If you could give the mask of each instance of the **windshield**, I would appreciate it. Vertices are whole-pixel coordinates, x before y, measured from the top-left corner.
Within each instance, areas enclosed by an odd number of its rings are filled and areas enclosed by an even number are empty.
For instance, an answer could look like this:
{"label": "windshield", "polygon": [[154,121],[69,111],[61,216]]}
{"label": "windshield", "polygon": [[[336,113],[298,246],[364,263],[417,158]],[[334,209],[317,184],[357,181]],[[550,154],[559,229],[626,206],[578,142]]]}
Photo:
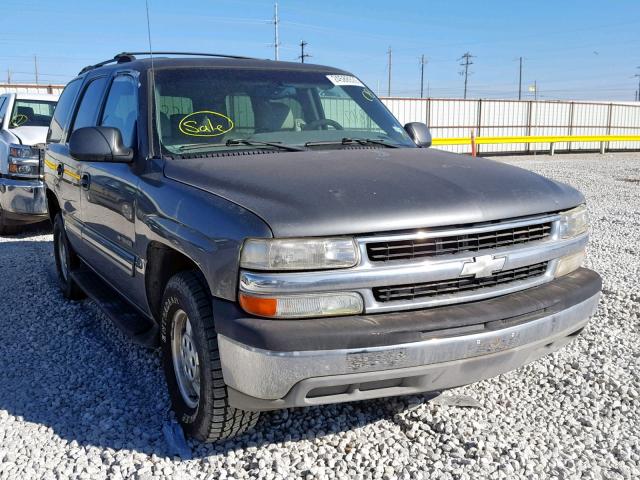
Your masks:
{"label": "windshield", "polygon": [[355,77],[319,72],[284,71],[256,69],[183,68],[177,69],[157,70],[155,79],[158,116],[156,122],[163,149],[174,155],[195,151],[201,152],[233,150],[251,148],[299,147],[287,149],[294,150],[302,148],[341,148],[352,142],[382,147],[388,146],[415,147],[407,133],[374,94]]}
{"label": "windshield", "polygon": [[17,99],[14,104],[13,110],[9,124],[9,128],[13,128],[25,126],[34,126],[49,127],[53,114],[55,108],[56,102],[52,101]]}

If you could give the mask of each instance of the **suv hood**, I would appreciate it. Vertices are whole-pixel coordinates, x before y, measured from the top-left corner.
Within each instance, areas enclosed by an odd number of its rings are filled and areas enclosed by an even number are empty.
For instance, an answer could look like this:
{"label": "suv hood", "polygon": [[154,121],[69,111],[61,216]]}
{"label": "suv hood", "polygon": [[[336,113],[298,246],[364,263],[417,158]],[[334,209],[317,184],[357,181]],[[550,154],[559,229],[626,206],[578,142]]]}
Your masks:
{"label": "suv hood", "polygon": [[42,143],[43,145],[46,141],[48,127],[34,126],[24,126],[10,129],[9,132],[19,139],[20,142],[24,145],[33,145]]}
{"label": "suv hood", "polygon": [[257,214],[267,222],[276,237],[356,234],[483,222],[557,211],[571,208],[583,202],[585,198],[575,189],[523,169],[494,161],[430,149],[399,148],[395,149],[353,149],[295,152],[252,153],[187,159],[168,160],[165,165],[165,176],[225,198]]}

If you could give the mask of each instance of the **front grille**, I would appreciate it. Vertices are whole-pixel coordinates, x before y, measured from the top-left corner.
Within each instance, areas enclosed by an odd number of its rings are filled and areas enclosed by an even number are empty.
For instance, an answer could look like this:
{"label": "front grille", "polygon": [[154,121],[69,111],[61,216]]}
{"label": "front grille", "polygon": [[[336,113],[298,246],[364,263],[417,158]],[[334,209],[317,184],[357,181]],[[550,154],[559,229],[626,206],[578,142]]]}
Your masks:
{"label": "front grille", "polygon": [[420,239],[415,239],[380,242],[372,242],[367,244],[367,251],[369,259],[373,262],[384,262],[394,260],[402,260],[428,257],[465,252],[474,252],[487,249],[491,249],[542,240],[550,236],[552,223],[548,222],[539,224],[499,229],[499,225],[495,231]]}
{"label": "front grille", "polygon": [[488,277],[479,278],[473,277],[464,277],[456,279],[415,284],[401,285],[385,287],[377,287],[373,289],[374,298],[379,302],[402,301],[409,301],[419,298],[456,294],[490,287],[544,275],[547,269],[548,262],[543,262],[524,267],[502,271]]}

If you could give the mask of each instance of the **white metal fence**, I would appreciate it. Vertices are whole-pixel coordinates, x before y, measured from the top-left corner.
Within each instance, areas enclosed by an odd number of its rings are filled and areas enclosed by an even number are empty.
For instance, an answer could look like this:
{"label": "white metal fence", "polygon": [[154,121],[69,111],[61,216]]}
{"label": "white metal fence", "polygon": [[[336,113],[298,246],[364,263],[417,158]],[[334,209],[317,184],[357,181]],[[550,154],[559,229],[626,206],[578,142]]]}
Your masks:
{"label": "white metal fence", "polygon": [[[482,100],[394,98],[381,99],[402,124],[413,121],[424,122],[429,126],[434,138],[470,137],[472,130],[477,137],[559,135],[640,135],[640,104],[552,101]],[[549,150],[549,143],[478,145],[479,153],[533,152]],[[599,150],[600,142],[564,142],[555,145],[556,151]],[[640,142],[616,142],[609,145],[608,150],[640,150]],[[445,150],[463,153],[470,152],[470,145],[438,146]]]}
{"label": "white metal fence", "polygon": [[54,84],[47,85],[41,84],[11,83],[9,84],[5,83],[0,83],[0,94],[9,93],[26,93],[49,94],[60,94],[65,86],[63,85],[52,85]]}

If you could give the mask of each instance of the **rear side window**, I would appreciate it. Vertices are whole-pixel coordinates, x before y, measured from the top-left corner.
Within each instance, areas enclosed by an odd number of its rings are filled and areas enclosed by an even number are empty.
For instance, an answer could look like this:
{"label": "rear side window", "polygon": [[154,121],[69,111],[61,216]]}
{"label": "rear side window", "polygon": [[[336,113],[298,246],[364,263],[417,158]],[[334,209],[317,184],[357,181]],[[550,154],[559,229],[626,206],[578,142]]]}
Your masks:
{"label": "rear side window", "polygon": [[105,126],[114,127],[119,129],[121,133],[124,146],[129,147],[133,147],[136,140],[136,129],[138,112],[137,103],[137,82],[131,77],[127,75],[120,75],[113,80],[104,109],[100,125]]}
{"label": "rear side window", "polygon": [[95,126],[98,114],[101,104],[101,100],[106,86],[107,78],[105,77],[101,77],[94,80],[86,87],[76,114],[72,131],[74,131],[80,128],[91,126]]}
{"label": "rear side window", "polygon": [[81,85],[81,79],[77,79],[70,82],[65,88],[60,97],[54,112],[53,118],[48,131],[47,140],[48,143],[59,143],[62,139],[65,126],[70,116],[71,109],[78,92]]}

